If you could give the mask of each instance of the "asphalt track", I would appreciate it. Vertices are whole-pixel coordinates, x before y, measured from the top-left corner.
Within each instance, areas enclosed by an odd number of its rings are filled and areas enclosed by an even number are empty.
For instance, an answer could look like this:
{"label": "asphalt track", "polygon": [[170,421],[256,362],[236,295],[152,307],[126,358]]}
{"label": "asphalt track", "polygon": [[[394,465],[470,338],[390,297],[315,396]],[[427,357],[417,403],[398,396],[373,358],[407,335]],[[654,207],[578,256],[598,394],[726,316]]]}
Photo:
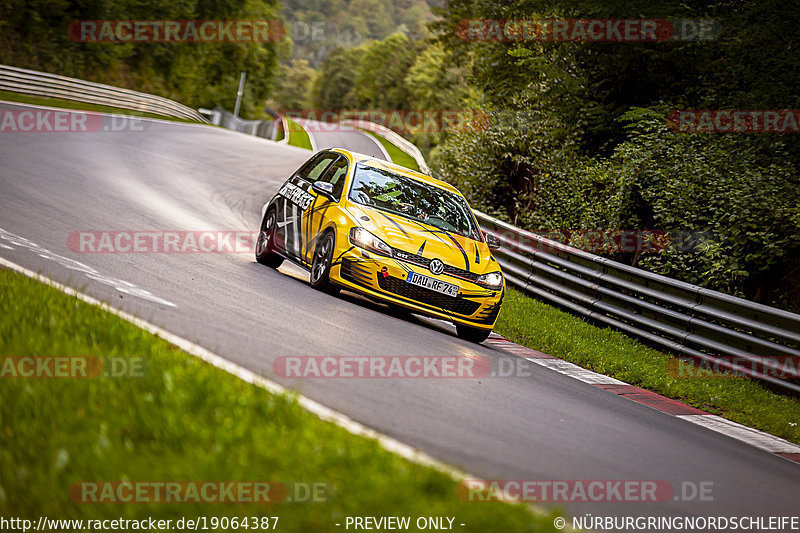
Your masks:
{"label": "asphalt track", "polygon": [[373,137],[366,133],[355,128],[338,123],[329,123],[297,118],[296,121],[304,127],[310,138],[313,147],[318,150],[335,147],[344,147],[357,152],[374,156],[380,159],[391,160],[382,145]]}
{"label": "asphalt track", "polygon": [[[164,253],[92,254],[71,252],[66,241],[71,232],[86,230],[256,230],[262,205],[308,156],[310,152],[217,128],[147,120],[142,131],[50,132],[2,132],[0,138],[0,228],[30,241],[0,239],[0,256],[132,313],[345,414],[366,425],[484,479],[665,480],[680,488],[682,482],[713,482],[713,501],[638,503],[573,503],[564,505],[570,514],[616,515],[775,516],[796,514],[800,482],[800,466],[745,444],[536,365],[530,365],[531,376],[473,379],[331,379],[287,380],[272,376],[272,361],[286,355],[453,355],[511,361],[514,357],[492,348],[460,341],[449,324],[401,315],[348,293],[335,297],[311,289],[304,272],[289,265],[275,271],[255,263],[250,253]],[[5,102],[0,109],[25,109]]]}

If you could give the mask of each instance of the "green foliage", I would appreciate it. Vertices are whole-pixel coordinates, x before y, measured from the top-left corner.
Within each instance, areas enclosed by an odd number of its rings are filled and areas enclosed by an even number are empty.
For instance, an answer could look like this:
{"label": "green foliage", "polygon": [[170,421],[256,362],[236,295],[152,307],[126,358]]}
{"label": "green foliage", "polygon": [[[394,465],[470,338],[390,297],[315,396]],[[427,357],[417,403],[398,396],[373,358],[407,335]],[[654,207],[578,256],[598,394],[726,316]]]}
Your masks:
{"label": "green foliage", "polygon": [[378,141],[386,150],[393,162],[401,165],[416,171],[420,170],[416,160],[389,141],[386,138],[368,131],[364,130],[366,134],[370,135]]}
{"label": "green foliage", "polygon": [[248,76],[242,110],[244,117],[258,117],[271,84],[276,62],[276,46],[272,43],[213,43],[207,42],[167,43],[88,43],[73,41],[68,35],[69,23],[78,20],[182,20],[215,19],[271,20],[279,18],[275,0],[228,0],[221,2],[202,0],[171,1],[141,0],[92,1],[86,2],[9,0],[0,5],[0,63],[61,74],[151,93],[175,99],[192,107],[212,107],[219,105],[230,109],[234,107],[240,72],[247,69]]}
{"label": "green foliage", "polygon": [[[176,349],[167,342],[95,307],[10,271],[0,270],[0,315],[0,356],[64,356],[144,358],[143,376],[122,378],[24,379],[4,377],[0,393],[0,514],[34,517],[41,515],[61,519],[173,519],[215,515],[219,517],[279,516],[278,529],[286,532],[339,531],[335,524],[341,517],[369,515],[456,516],[474,531],[553,532],[554,511],[535,515],[525,506],[464,501],[457,497],[458,482],[445,473],[409,462],[379,446],[375,440],[357,436],[305,410],[290,396],[272,394]],[[248,503],[78,503],[70,499],[69,488],[78,481],[247,481],[326,483],[328,502],[264,504]]]}
{"label": "green foliage", "polygon": [[278,72],[270,97],[267,102],[267,106],[281,112],[308,109],[309,104],[307,98],[316,75],[315,71],[311,68],[306,60],[300,59],[292,59],[286,64],[279,65]]}
{"label": "green foliage", "polygon": [[744,378],[722,377],[684,377],[669,366],[670,356],[649,347],[611,328],[600,328],[568,313],[527,297],[513,288],[507,292],[495,330],[510,340],[607,375],[681,401],[706,411],[800,444],[800,398],[775,393],[761,383]]}
{"label": "green foliage", "polygon": [[289,130],[289,138],[288,143],[291,145],[310,150],[312,150],[310,139],[308,134],[302,126],[293,120],[287,117],[287,122]]}
{"label": "green foliage", "polygon": [[404,35],[399,33],[393,35],[382,41],[376,41],[365,46],[364,53],[355,70],[353,86],[348,97],[349,101],[358,109],[404,109],[408,99],[408,93],[402,81],[414,61],[417,51],[417,46]]}
{"label": "green foliage", "polygon": [[[312,108],[328,110],[365,110],[402,111],[421,110],[431,112],[430,116],[441,116],[442,112],[464,111],[474,108],[479,99],[478,93],[470,84],[468,78],[469,68],[456,62],[451,52],[435,42],[412,40],[400,32],[383,40],[363,44],[355,48],[340,48],[333,51],[322,63],[310,95]],[[408,137],[425,153],[440,143],[447,133],[445,128],[433,131],[397,131]]]}
{"label": "green foliage", "polygon": [[[800,105],[800,58],[794,22],[800,17],[800,5],[768,0],[761,3],[638,1],[596,3],[528,0],[505,4],[484,4],[468,0],[450,0],[432,27],[440,44],[460,66],[470,68],[467,82],[483,95],[482,107],[493,119],[481,132],[450,135],[429,154],[432,170],[461,187],[475,206],[530,229],[632,229],[688,232],[704,236],[697,245],[688,249],[673,247],[658,255],[616,254],[616,259],[696,284],[800,312],[800,212],[800,136],[793,134],[679,134],[667,128],[666,115],[676,109],[797,109]],[[651,43],[471,42],[460,39],[456,30],[463,20],[542,18],[713,18],[724,28],[718,39]]]}
{"label": "green foliage", "polygon": [[336,110],[352,107],[349,96],[355,84],[353,72],[355,68],[360,62],[365,52],[364,47],[349,48],[336,48],[322,63],[311,89],[311,100],[314,107],[319,110]]}
{"label": "green foliage", "polygon": [[782,306],[789,306],[788,290],[800,258],[800,182],[795,167],[784,158],[765,158],[759,140],[752,137],[741,138],[715,134],[687,134],[670,131],[663,120],[664,112],[635,110],[622,118],[629,120],[630,139],[618,146],[613,156],[620,209],[618,221],[621,227],[654,227],[670,232],[693,231],[703,234],[697,245],[685,251],[672,246],[666,252],[647,257],[641,265],[660,273],[740,296],[748,296]]}
{"label": "green foliage", "polygon": [[286,20],[289,37],[293,42],[293,57],[307,59],[313,67],[318,67],[336,48],[353,48],[370,41],[382,40],[395,33],[402,33],[415,40],[425,37],[427,33],[426,25],[432,18],[430,6],[436,4],[435,0],[284,0],[281,10]]}
{"label": "green foliage", "polygon": [[[475,207],[518,224],[548,227],[548,222],[558,222],[555,227],[560,227],[560,216],[556,221],[542,220],[537,224],[522,218],[531,214],[535,203],[539,204],[537,212],[541,212],[541,204],[547,202],[547,195],[563,196],[568,193],[568,186],[562,179],[564,162],[554,160],[563,155],[557,149],[561,140],[551,132],[557,129],[549,116],[536,112],[511,114],[500,111],[487,111],[488,120],[485,127],[474,132],[470,131],[459,132],[451,136],[435,153],[436,170],[440,178],[454,184],[468,197]],[[556,186],[563,194],[559,195],[551,186]]]}

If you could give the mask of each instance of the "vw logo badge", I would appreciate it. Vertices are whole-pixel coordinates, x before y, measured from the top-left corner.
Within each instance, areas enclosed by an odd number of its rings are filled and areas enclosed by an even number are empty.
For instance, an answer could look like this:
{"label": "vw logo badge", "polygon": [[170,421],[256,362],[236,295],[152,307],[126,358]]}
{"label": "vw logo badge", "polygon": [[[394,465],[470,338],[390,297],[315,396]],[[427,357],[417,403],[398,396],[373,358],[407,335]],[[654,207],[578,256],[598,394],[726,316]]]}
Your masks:
{"label": "vw logo badge", "polygon": [[444,269],[444,264],[438,259],[434,259],[430,262],[429,267],[430,270],[434,275],[438,275],[442,273]]}

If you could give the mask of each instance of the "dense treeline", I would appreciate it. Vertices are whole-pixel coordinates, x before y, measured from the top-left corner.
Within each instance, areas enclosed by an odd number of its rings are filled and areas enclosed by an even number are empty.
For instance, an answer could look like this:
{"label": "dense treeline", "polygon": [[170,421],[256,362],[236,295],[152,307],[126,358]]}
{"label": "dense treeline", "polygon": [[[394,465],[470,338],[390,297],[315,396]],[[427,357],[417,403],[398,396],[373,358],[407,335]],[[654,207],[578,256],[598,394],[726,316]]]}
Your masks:
{"label": "dense treeline", "polygon": [[433,18],[430,8],[443,2],[436,0],[283,0],[281,10],[285,17],[292,58],[305,60],[315,67],[336,48],[351,48],[371,40],[382,40],[394,33],[403,33],[418,39],[428,34],[427,25]]}
{"label": "dense treeline", "polygon": [[0,63],[56,73],[129,88],[173,98],[192,107],[221,105],[233,110],[241,70],[248,69],[248,81],[242,111],[243,116],[259,116],[272,84],[277,62],[277,44],[268,42],[233,43],[223,42],[207,42],[89,43],[75,41],[68,32],[72,21],[90,20],[274,20],[280,17],[276,0],[118,0],[104,1],[94,0],[78,2],[63,0],[7,0],[0,5]]}
{"label": "dense treeline", "polygon": [[[412,136],[428,153],[434,173],[462,188],[476,207],[533,230],[618,229],[694,233],[699,239],[690,246],[673,246],[654,254],[614,253],[613,258],[693,283],[800,312],[800,136],[796,133],[678,133],[668,127],[667,116],[675,109],[800,109],[800,68],[796,22],[800,17],[800,5],[777,1],[659,2],[585,2],[524,0],[504,3],[450,0],[430,28],[434,37],[422,41],[401,34],[330,54],[309,86],[305,104],[313,109],[479,109],[489,117],[478,129]],[[642,43],[604,42],[475,42],[462,39],[463,21],[471,19],[529,19],[533,18],[601,18],[715,19],[718,31],[713,39]]]}
{"label": "dense treeline", "polygon": [[[796,21],[800,19],[800,4],[776,0],[646,1],[523,0],[496,2],[450,0],[441,7],[433,0],[285,0],[279,13],[276,0],[223,0],[74,2],[9,0],[0,7],[0,62],[76,76],[168,96],[195,107],[219,105],[232,109],[240,69],[249,69],[244,116],[258,116],[264,104],[284,110],[381,109],[474,110],[483,118],[477,128],[416,132],[408,135],[424,150],[435,173],[463,189],[475,207],[532,230],[618,229],[692,233],[700,237],[692,246],[672,247],[661,253],[611,253],[616,259],[703,286],[800,312],[800,133],[678,133],[667,127],[670,111],[684,109],[800,109],[800,54]],[[640,43],[625,42],[477,41],[464,40],[464,22],[473,19],[550,19],[714,19],[719,31],[711,39]],[[287,38],[276,44],[236,44],[212,43],[90,44],[74,42],[66,33],[70,21],[84,19],[274,19],[278,16],[286,21]]]}

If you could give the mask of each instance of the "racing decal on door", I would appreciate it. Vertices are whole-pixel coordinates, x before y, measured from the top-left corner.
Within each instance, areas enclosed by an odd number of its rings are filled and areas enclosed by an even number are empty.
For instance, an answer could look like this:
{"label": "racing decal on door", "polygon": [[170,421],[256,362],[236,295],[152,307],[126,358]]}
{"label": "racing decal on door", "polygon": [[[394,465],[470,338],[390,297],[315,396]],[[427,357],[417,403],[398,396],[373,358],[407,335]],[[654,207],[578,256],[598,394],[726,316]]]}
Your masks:
{"label": "racing decal on door", "polygon": [[301,253],[303,246],[303,232],[304,212],[310,208],[316,197],[304,189],[302,185],[309,186],[304,182],[300,182],[301,186],[293,182],[299,179],[295,177],[284,183],[278,193],[282,207],[282,217],[278,224],[279,230],[284,234],[285,252],[297,259],[302,259]]}
{"label": "racing decal on door", "polygon": [[291,182],[287,181],[277,193],[288,200],[303,211],[307,210],[313,201],[315,197]]}

